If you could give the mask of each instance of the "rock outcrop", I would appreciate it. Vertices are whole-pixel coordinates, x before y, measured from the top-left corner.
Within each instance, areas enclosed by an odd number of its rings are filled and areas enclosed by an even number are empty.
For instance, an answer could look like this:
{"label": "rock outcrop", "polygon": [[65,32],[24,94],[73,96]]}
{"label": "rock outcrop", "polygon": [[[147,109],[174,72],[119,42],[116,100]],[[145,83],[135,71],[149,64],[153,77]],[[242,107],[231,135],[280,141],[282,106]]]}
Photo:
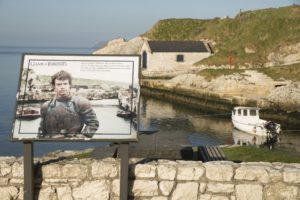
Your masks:
{"label": "rock outcrop", "polygon": [[186,74],[177,76],[172,79],[163,81],[161,79],[161,84],[171,87],[175,88],[176,87],[182,86],[195,89],[217,94],[222,97],[227,98],[232,98],[237,96],[261,102],[261,105],[267,105],[281,110],[292,111],[296,111],[300,112],[300,82],[284,81],[274,81],[267,76],[254,70],[247,70],[241,74],[236,74],[224,76],[219,77],[210,81],[205,80],[205,78],[198,75],[192,74]]}
{"label": "rock outcrop", "polygon": [[137,37],[127,41],[126,42],[124,38],[119,38],[109,41],[104,47],[99,49],[92,53],[95,54],[138,54],[141,47],[143,43],[143,39],[141,37]]}
{"label": "rock outcrop", "polygon": [[266,66],[286,65],[288,64],[299,63],[300,61],[300,42],[298,42],[298,43],[286,46],[281,46],[283,47],[278,48],[278,50],[269,54],[267,57],[267,58],[269,62],[266,63]]}
{"label": "rock outcrop", "polygon": [[[142,73],[147,84],[155,84],[152,88],[161,89],[160,87],[169,88],[178,88],[192,90],[197,90],[203,92],[211,93],[215,94],[221,98],[228,99],[240,99],[250,101],[256,101],[258,106],[269,108],[274,108],[285,111],[292,112],[296,111],[300,113],[300,95],[299,82],[293,82],[288,80],[276,81],[265,75],[254,70],[247,70],[243,73],[224,76],[208,81],[203,77],[196,75],[199,71],[208,68],[230,68],[230,66],[208,66],[202,65],[200,66],[186,66],[186,67],[169,71],[155,71],[143,70]],[[143,38],[137,37],[127,42],[121,38],[110,41],[105,47],[94,52],[94,54],[137,54],[143,43]],[[296,44],[282,47],[268,56],[269,61],[266,65],[271,66],[281,64],[289,64],[297,62],[300,62],[300,42]],[[244,48],[247,54],[255,53],[255,47],[250,45]],[[169,80],[159,80],[157,78],[172,78]],[[242,66],[239,68],[249,68],[249,66]],[[157,80],[151,80],[152,78],[156,78]]]}

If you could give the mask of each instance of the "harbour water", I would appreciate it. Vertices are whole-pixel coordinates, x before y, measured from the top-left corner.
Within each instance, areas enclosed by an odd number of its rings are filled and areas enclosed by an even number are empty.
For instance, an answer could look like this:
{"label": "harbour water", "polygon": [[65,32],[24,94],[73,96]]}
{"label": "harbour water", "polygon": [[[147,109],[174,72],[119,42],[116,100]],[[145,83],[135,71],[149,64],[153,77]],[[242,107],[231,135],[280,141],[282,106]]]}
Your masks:
{"label": "harbour water", "polygon": [[[230,113],[211,113],[208,111],[199,111],[182,106],[156,99],[142,96],[140,102],[140,123],[141,129],[147,131],[139,136],[139,142],[145,149],[157,147],[166,148],[171,148],[176,145],[178,147],[207,145],[238,144],[258,145],[262,138],[253,138],[253,136],[245,135],[233,129],[230,117]],[[95,49],[83,48],[34,48],[0,47],[0,85],[1,89],[0,98],[0,156],[23,156],[23,147],[21,142],[10,142],[12,124],[14,115],[15,103],[15,97],[17,89],[22,53],[58,53],[81,54],[89,54]],[[40,156],[52,151],[59,150],[75,150],[109,145],[109,143],[103,142],[77,142],[73,143],[61,142],[36,142],[34,145],[35,156]],[[280,138],[280,142],[275,148],[291,153],[300,157],[300,130],[284,130]],[[113,128],[122,129],[122,126],[126,126],[127,121],[121,118],[116,122],[107,121],[105,116],[114,115],[118,109],[117,105],[112,105],[101,108],[100,115],[100,125],[109,129]],[[152,131],[153,134],[148,134],[148,130]]]}

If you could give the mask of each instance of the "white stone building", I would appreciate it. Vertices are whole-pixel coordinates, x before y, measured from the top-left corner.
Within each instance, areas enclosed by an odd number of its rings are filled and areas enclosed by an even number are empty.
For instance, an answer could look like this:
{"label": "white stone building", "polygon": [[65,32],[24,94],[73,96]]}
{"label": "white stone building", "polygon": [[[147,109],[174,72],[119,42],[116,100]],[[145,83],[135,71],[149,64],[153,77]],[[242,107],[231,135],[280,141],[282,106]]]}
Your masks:
{"label": "white stone building", "polygon": [[141,62],[142,70],[153,71],[164,71],[183,70],[184,67],[188,67],[201,60],[208,57],[213,53],[208,43],[200,41],[145,41],[142,46],[140,52],[141,58]]}

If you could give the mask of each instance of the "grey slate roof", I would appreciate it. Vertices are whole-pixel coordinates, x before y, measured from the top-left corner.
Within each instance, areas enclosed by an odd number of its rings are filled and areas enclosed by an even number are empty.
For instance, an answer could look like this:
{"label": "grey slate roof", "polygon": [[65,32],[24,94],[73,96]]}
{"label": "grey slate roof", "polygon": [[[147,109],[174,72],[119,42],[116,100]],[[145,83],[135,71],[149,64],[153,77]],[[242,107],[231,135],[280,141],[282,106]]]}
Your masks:
{"label": "grey slate roof", "polygon": [[152,52],[210,52],[202,41],[148,41],[149,46]]}

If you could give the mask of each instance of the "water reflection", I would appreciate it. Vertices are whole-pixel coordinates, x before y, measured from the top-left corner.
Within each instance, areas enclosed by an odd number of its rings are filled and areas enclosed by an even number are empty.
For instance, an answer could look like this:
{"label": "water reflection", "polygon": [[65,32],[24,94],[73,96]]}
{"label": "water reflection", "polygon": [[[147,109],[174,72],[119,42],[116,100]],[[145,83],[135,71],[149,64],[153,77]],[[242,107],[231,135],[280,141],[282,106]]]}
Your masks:
{"label": "water reflection", "polygon": [[140,120],[140,128],[145,131],[150,130],[156,130],[157,132],[151,135],[142,134],[139,138],[139,143],[134,145],[144,148],[159,148],[161,147],[169,149],[178,149],[179,147],[209,145],[233,144],[231,129],[232,130],[231,121],[228,114],[225,118],[214,114],[201,112],[185,108],[182,106],[150,98],[141,97]]}
{"label": "water reflection", "polygon": [[267,136],[255,135],[244,132],[233,128],[232,131],[233,141],[234,139],[234,144],[239,145],[254,146],[258,147],[265,146],[272,149],[275,145],[279,143],[279,140],[278,135],[271,136]]}
{"label": "water reflection", "polygon": [[191,109],[188,109],[182,106],[147,97],[142,96],[140,101],[140,125],[144,131],[151,130],[155,130],[153,134],[143,134],[139,136],[139,143],[134,145],[144,149],[162,148],[169,149],[177,149],[180,147],[193,146],[216,145],[246,144],[258,146],[267,145],[274,147],[281,150],[286,150],[300,156],[300,131],[292,132],[285,130],[279,136],[279,140],[267,140],[267,138],[252,135],[233,129],[230,113],[210,113],[207,111],[199,111]]}

